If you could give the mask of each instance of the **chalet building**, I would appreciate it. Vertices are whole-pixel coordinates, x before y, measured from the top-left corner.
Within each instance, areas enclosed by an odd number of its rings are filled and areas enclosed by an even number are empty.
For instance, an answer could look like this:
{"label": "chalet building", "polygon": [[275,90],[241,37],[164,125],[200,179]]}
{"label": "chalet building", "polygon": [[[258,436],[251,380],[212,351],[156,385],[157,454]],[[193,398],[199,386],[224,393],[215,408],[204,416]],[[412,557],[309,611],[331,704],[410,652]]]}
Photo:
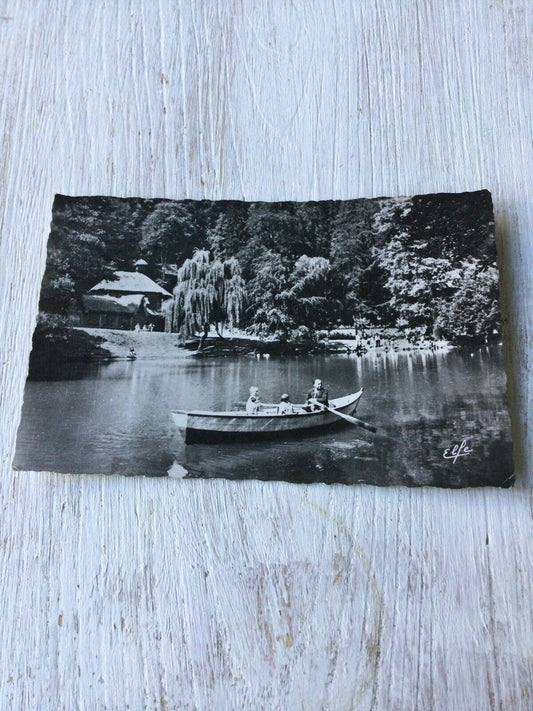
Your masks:
{"label": "chalet building", "polygon": [[109,328],[132,330],[136,328],[148,328],[158,331],[164,330],[164,314],[162,310],[163,305],[172,295],[141,271],[148,264],[143,260],[138,260],[135,264],[136,271],[132,272],[124,271],[115,271],[112,279],[107,279],[100,282],[93,287],[82,297],[83,305],[83,325],[90,327]]}

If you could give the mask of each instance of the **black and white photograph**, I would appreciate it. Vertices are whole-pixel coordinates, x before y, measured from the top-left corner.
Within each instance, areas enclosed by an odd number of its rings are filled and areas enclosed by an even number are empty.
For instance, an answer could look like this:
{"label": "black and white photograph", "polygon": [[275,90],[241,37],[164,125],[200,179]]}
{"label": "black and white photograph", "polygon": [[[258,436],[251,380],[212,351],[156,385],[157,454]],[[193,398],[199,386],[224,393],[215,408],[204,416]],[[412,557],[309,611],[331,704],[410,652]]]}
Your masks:
{"label": "black and white photograph", "polygon": [[475,192],[312,202],[259,202],[56,196],[14,462],[16,469],[82,474],[281,480],[292,482],[456,487],[512,485],[513,477],[512,445],[507,407],[492,200],[488,190]]}

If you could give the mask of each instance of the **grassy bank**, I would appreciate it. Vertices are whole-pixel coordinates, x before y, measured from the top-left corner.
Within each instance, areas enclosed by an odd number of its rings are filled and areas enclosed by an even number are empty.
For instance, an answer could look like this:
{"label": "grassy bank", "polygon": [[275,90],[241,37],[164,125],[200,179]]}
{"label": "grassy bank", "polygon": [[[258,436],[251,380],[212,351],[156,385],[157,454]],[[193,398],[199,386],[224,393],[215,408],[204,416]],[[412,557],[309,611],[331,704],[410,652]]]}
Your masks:
{"label": "grassy bank", "polygon": [[239,355],[292,355],[327,352],[326,344],[312,341],[299,343],[289,343],[277,341],[261,342],[256,338],[240,333],[222,338],[212,333],[207,339],[201,352],[198,352],[199,338],[191,338],[184,345],[177,334],[142,331],[129,331],[109,329],[78,328],[74,330],[102,342],[113,359],[127,358],[130,354],[130,349],[133,348],[138,359],[167,359]]}
{"label": "grassy bank", "polygon": [[261,341],[242,332],[236,332],[221,339],[212,331],[203,346],[202,350],[198,352],[199,338],[192,338],[183,344],[177,334],[141,331],[129,331],[106,329],[87,329],[77,329],[96,339],[104,339],[103,344],[114,358],[127,358],[132,347],[138,359],[150,359],[203,358],[240,355],[263,357],[290,355],[362,353],[368,352],[383,353],[392,351],[431,350],[440,350],[449,348],[447,342],[429,341],[414,344],[405,339],[398,339],[394,346],[382,339],[366,344],[364,348],[359,348],[353,339],[345,338],[335,338],[292,342],[280,341]]}
{"label": "grassy bank", "polygon": [[76,328],[75,331],[81,332],[98,339],[104,339],[106,348],[114,359],[127,358],[130,353],[130,348],[134,348],[136,357],[140,359],[171,358],[184,357],[190,356],[190,352],[179,347],[179,339],[177,334],[143,331],[132,331],[109,329],[83,328]]}

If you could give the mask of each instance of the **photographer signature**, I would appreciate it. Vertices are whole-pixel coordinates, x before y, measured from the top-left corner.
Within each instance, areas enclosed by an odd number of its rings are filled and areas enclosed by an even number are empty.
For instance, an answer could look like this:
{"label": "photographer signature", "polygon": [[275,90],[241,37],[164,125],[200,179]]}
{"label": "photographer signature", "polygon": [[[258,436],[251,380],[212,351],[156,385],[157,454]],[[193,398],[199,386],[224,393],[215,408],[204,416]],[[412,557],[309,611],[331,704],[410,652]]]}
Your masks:
{"label": "photographer signature", "polygon": [[466,440],[463,440],[460,445],[455,445],[444,450],[443,454],[443,458],[448,459],[452,459],[454,464],[455,464],[458,458],[464,456],[471,454],[473,450],[468,447]]}

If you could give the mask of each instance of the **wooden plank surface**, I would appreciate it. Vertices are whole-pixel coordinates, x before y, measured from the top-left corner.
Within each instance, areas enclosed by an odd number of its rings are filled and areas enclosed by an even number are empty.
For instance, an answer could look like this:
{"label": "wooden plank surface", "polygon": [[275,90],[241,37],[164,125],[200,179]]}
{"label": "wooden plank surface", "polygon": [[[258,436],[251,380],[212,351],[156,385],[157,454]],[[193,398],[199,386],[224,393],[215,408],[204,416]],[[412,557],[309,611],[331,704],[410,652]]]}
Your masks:
{"label": "wooden plank surface", "polygon": [[[1,405],[0,552],[0,709],[531,709],[533,705],[532,567],[531,428],[532,153],[531,112],[532,4],[517,0],[446,2],[259,1],[223,2],[87,2],[3,0],[0,4],[0,57],[3,70],[0,107],[0,401]],[[220,481],[186,481],[89,477],[13,472],[11,466],[54,193],[182,198],[317,199],[492,189],[496,210],[507,340],[506,352],[519,487],[513,490],[444,491]]]}

